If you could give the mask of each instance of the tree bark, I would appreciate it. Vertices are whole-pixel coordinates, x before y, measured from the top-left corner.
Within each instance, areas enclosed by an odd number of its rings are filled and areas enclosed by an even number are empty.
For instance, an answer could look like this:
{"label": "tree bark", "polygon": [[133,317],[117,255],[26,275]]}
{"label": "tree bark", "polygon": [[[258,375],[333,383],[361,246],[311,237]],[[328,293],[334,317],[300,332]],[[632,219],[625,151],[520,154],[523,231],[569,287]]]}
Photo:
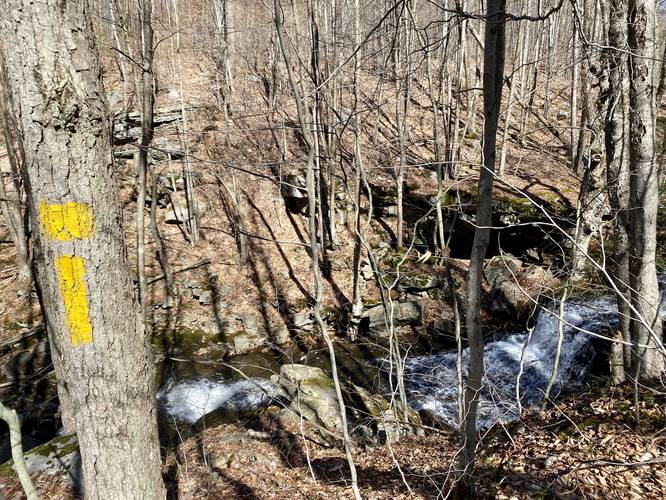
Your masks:
{"label": "tree bark", "polygon": [[465,418],[462,426],[464,446],[462,456],[463,477],[461,483],[465,494],[473,497],[474,487],[474,468],[477,440],[476,422],[479,397],[484,369],[484,344],[480,322],[481,282],[483,278],[483,266],[490,237],[490,228],[492,220],[492,195],[496,158],[497,133],[504,75],[505,55],[505,22],[506,0],[487,0],[483,81],[484,109],[483,159],[478,185],[478,204],[475,233],[469,267],[466,312],[466,323],[469,342],[469,356],[468,377],[465,390],[464,411]]}
{"label": "tree bark", "polygon": [[619,317],[619,335],[627,344],[614,343],[612,350],[611,376],[614,383],[619,384],[625,380],[625,369],[630,368],[631,358],[629,271],[629,230],[628,219],[629,193],[629,90],[627,44],[627,0],[610,0],[608,8],[608,44],[611,48],[608,53],[609,86],[604,130],[607,168],[607,183],[611,209],[615,217],[613,262],[615,282],[620,292],[617,298]]}
{"label": "tree bark", "polygon": [[62,416],[75,423],[81,454],[85,494],[87,498],[163,499],[164,495],[155,411],[154,368],[137,305],[121,224],[122,218],[114,176],[110,126],[88,2],[10,0],[0,14],[0,33],[5,43],[6,57],[15,113],[23,140],[25,156],[22,168],[30,214],[35,223],[35,275],[41,292],[61,400],[67,402]]}
{"label": "tree bark", "polygon": [[634,306],[653,328],[648,328],[644,323],[632,317],[631,328],[633,342],[637,345],[647,345],[651,348],[638,347],[634,349],[633,365],[634,375],[646,378],[658,377],[666,367],[663,354],[657,349],[663,338],[661,320],[658,313],[660,298],[656,274],[656,235],[659,200],[659,171],[655,155],[655,125],[656,115],[654,58],[656,54],[655,26],[656,20],[656,3],[652,0],[629,0],[628,44],[631,50],[630,63],[630,175],[631,248],[629,263],[632,300]]}
{"label": "tree bark", "polygon": [[147,289],[145,273],[145,217],[148,159],[149,148],[153,138],[153,111],[154,105],[153,82],[153,55],[152,0],[141,0],[140,30],[141,40],[141,70],[142,94],[141,125],[142,131],[139,151],[137,157],[138,161],[137,168],[137,211],[136,215],[137,245],[136,251],[138,283],[139,287],[139,300],[144,320],[145,322],[147,307]]}

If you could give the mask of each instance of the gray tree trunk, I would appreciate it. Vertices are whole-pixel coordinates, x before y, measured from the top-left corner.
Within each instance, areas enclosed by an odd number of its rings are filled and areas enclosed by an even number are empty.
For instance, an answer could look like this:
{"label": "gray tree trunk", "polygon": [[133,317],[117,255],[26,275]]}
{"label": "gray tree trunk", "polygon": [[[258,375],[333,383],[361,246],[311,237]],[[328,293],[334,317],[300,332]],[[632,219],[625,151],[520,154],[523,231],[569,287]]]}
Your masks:
{"label": "gray tree trunk", "polygon": [[147,307],[147,287],[145,273],[145,216],[148,162],[150,145],[153,137],[153,110],[154,106],[153,83],[153,55],[152,0],[141,0],[140,5],[141,9],[140,16],[140,37],[141,67],[137,69],[141,74],[142,90],[141,97],[141,137],[140,146],[137,157],[137,207],[136,220],[137,242],[136,254],[139,291],[139,300],[143,317],[145,322]]}
{"label": "gray tree trunk", "polygon": [[465,390],[464,409],[465,418],[462,424],[464,446],[462,456],[463,477],[461,482],[466,494],[472,496],[474,488],[473,476],[477,441],[476,425],[479,396],[484,369],[484,345],[480,320],[481,284],[483,277],[483,266],[490,237],[490,230],[492,215],[492,195],[496,158],[497,133],[504,76],[505,54],[505,22],[506,0],[487,0],[483,80],[484,112],[483,157],[478,186],[478,206],[476,220],[476,227],[469,267],[466,312],[466,322],[470,353],[469,358],[468,377]]}
{"label": "gray tree trunk", "polygon": [[629,205],[629,90],[627,44],[627,0],[610,0],[608,8],[608,45],[612,48],[608,52],[609,83],[606,115],[604,128],[607,166],[607,183],[611,208],[615,217],[613,258],[615,281],[620,293],[617,299],[619,315],[619,335],[627,344],[615,343],[612,349],[611,364],[611,375],[614,383],[622,383],[625,378],[625,368],[629,368],[631,361],[630,335],[629,280],[629,230],[627,209]]}
{"label": "gray tree trunk", "polygon": [[122,219],[113,168],[110,126],[88,2],[10,0],[0,14],[0,34],[10,51],[5,53],[14,108],[25,151],[23,170],[30,214],[35,223],[36,280],[41,291],[64,417],[77,430],[86,498],[161,499],[164,495],[155,411],[154,367],[138,310],[121,224]]}
{"label": "gray tree trunk", "polygon": [[656,347],[662,342],[662,323],[658,313],[660,298],[656,274],[656,235],[659,198],[659,171],[655,154],[656,86],[655,70],[656,42],[654,38],[657,6],[653,0],[629,0],[628,40],[631,51],[630,62],[630,177],[631,249],[629,262],[632,303],[652,327],[634,319],[631,323],[631,332],[634,343],[648,346],[652,348],[635,348],[634,353],[634,375],[649,378],[659,376],[666,366],[664,356]]}

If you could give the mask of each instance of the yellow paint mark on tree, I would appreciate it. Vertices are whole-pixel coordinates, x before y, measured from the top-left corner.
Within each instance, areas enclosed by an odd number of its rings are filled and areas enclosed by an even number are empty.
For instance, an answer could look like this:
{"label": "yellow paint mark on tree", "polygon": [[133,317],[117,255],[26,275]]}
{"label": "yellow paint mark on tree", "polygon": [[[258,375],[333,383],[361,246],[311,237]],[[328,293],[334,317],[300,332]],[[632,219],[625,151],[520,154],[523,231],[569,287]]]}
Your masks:
{"label": "yellow paint mark on tree", "polygon": [[62,204],[50,204],[46,202],[42,202],[39,208],[41,224],[45,235],[51,240],[68,241],[87,238],[92,234],[93,226],[93,212],[91,207],[85,203],[69,202]]}
{"label": "yellow paint mark on tree", "polygon": [[64,255],[55,258],[55,266],[58,278],[60,291],[63,299],[65,310],[65,324],[70,334],[71,341],[74,346],[92,342],[92,326],[89,319],[89,311],[88,296],[85,281],[85,267],[83,258],[71,255]]}

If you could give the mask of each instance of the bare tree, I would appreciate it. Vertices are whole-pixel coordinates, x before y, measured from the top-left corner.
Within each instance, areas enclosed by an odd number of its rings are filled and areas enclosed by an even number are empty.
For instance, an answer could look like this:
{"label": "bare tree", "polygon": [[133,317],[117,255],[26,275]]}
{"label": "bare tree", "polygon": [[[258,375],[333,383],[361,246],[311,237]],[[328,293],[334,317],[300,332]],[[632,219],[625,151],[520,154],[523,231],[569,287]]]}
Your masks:
{"label": "bare tree", "polygon": [[282,8],[280,0],[274,0],[274,21],[282,54],[286,67],[288,78],[294,97],[299,121],[307,151],[307,166],[306,183],[308,199],[308,214],[310,253],[312,262],[311,269],[313,274],[315,303],[313,311],[316,322],[328,349],[333,380],[340,411],[344,445],[347,461],[350,468],[352,490],[355,498],[360,499],[355,465],[351,449],[351,442],[347,425],[346,408],[342,394],[337,368],[334,347],[321,313],[322,308],[323,290],[319,260],[319,252],[317,240],[317,202],[315,184],[314,159],[315,155],[314,138],[308,122],[309,114],[306,110],[301,96],[301,92],[293,72],[291,55],[287,45]]}
{"label": "bare tree", "polygon": [[629,143],[630,161],[630,197],[631,225],[629,269],[630,285],[633,305],[643,316],[652,322],[651,330],[639,321],[631,321],[632,338],[636,345],[647,345],[652,348],[635,348],[633,366],[634,376],[650,378],[659,376],[666,367],[666,360],[657,348],[662,339],[661,319],[658,312],[660,299],[656,273],[656,243],[657,217],[659,202],[659,171],[655,154],[656,86],[655,63],[656,50],[655,29],[657,6],[653,0],[629,0],[628,38],[631,51],[630,62],[630,139]]}
{"label": "bare tree", "polygon": [[[24,147],[23,175],[31,218],[35,221],[35,270],[48,330],[64,424],[78,433],[86,498],[164,498],[155,410],[154,368],[137,305],[121,224],[121,214],[114,175],[108,114],[88,2],[75,2],[11,0],[0,14],[0,34],[3,40],[14,110]],[[34,19],[40,19],[38,32]]]}
{"label": "bare tree", "polygon": [[23,191],[20,181],[19,170],[19,155],[17,149],[18,138],[15,133],[14,121],[10,111],[9,94],[6,88],[4,63],[0,57],[0,124],[4,140],[9,167],[9,176],[11,189],[7,189],[3,176],[0,172],[0,207],[5,217],[11,239],[14,244],[17,256],[17,265],[18,273],[21,278],[29,278],[31,275],[28,238],[24,221],[24,214]]}
{"label": "bare tree", "polygon": [[625,378],[625,368],[630,368],[631,354],[629,272],[629,198],[629,83],[627,47],[627,0],[612,0],[607,7],[608,39],[609,49],[607,54],[608,64],[608,88],[606,102],[607,111],[604,128],[607,170],[606,170],[610,204],[614,220],[614,249],[613,256],[615,281],[621,295],[617,299],[619,318],[619,335],[627,344],[614,343],[611,363],[612,376],[615,383],[621,383]]}
{"label": "bare tree", "polygon": [[140,46],[141,60],[139,70],[141,75],[141,139],[138,152],[136,156],[137,188],[138,192],[137,197],[136,221],[137,239],[136,253],[137,263],[137,271],[139,290],[139,299],[145,321],[147,309],[147,289],[145,273],[145,217],[147,180],[147,175],[149,156],[149,150],[153,135],[153,118],[154,104],[153,81],[153,58],[154,54],[152,21],[153,9],[152,0],[140,0]]}
{"label": "bare tree", "polygon": [[503,83],[504,83],[506,12],[506,0],[488,0],[486,8],[486,22],[483,79],[484,109],[483,157],[478,184],[478,203],[475,234],[469,266],[466,311],[466,323],[469,342],[469,363],[464,402],[464,420],[461,424],[464,445],[461,461],[463,472],[461,486],[469,495],[474,493],[474,466],[477,442],[477,412],[484,367],[484,346],[480,318],[481,296],[481,284],[483,277],[483,266],[490,237],[490,228],[492,221],[492,194],[495,171],[497,134]]}

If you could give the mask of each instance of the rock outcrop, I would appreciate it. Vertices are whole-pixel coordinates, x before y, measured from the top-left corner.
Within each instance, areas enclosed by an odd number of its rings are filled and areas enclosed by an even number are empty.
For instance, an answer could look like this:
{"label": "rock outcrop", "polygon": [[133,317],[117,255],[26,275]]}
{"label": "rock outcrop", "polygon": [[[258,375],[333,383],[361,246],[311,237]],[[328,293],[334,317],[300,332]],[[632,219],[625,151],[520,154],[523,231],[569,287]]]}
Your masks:
{"label": "rock outcrop", "polygon": [[322,369],[300,364],[286,364],[281,367],[280,374],[271,376],[271,382],[280,388],[284,394],[291,402],[291,408],[304,418],[321,426],[332,433],[338,436],[342,434],[342,424],[341,415],[333,381]]}

